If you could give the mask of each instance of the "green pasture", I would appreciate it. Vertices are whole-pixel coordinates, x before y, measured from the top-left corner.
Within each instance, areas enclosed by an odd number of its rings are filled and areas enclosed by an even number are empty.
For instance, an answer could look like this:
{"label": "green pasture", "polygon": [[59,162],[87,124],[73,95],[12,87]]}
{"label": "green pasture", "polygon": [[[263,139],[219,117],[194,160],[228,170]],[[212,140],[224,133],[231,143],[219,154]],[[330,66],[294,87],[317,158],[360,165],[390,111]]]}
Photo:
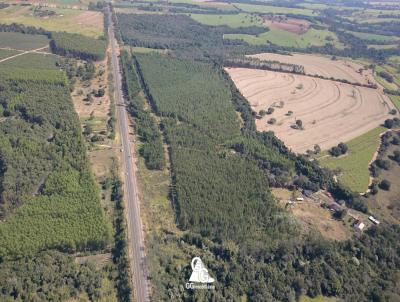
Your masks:
{"label": "green pasture", "polygon": [[390,62],[399,63],[400,63],[400,56],[390,56],[388,59]]}
{"label": "green pasture", "polygon": [[[400,75],[398,74],[396,69],[390,66],[386,65],[380,65],[375,67],[375,70],[374,77],[377,82],[385,88],[390,90],[397,89],[397,85],[399,85],[400,87]],[[384,78],[379,75],[379,72],[381,72],[383,71],[387,72],[393,76],[393,83],[387,82]]]}
{"label": "green pasture", "polygon": [[282,7],[273,6],[261,5],[246,4],[240,3],[233,3],[237,8],[245,12],[252,13],[258,13],[285,14],[293,14],[309,16],[316,16],[319,14],[311,9],[292,8]]}
{"label": "green pasture", "polygon": [[400,20],[397,18],[382,18],[372,17],[370,18],[355,18],[357,23],[375,23],[392,22],[399,22]]}
{"label": "green pasture", "polygon": [[103,26],[99,27],[99,26],[79,22],[75,19],[87,11],[85,10],[58,8],[50,8],[58,14],[52,17],[44,18],[38,17],[31,15],[32,11],[26,7],[16,6],[12,6],[8,8],[0,10],[0,23],[9,24],[14,23],[18,23],[45,29],[51,31],[65,31],[71,33],[77,33],[96,38],[103,35]]}
{"label": "green pasture", "polygon": [[0,63],[0,67],[7,67],[28,68],[32,68],[37,70],[40,69],[58,69],[56,65],[57,60],[57,56],[50,54],[27,53],[23,55],[16,57]]}
{"label": "green pasture", "polygon": [[19,53],[18,51],[12,50],[0,49],[0,60],[14,55]]}
{"label": "green pasture", "polygon": [[399,112],[400,112],[400,96],[397,96],[391,95],[389,96],[391,100],[396,107]]}
{"label": "green pasture", "polygon": [[[275,44],[280,46],[302,48],[306,48],[310,46],[323,46],[328,43],[332,43],[337,48],[343,48],[343,45],[339,41],[335,34],[326,30],[318,30],[312,28],[302,35],[299,35],[292,33],[279,29],[270,29],[269,31],[256,36],[257,35],[237,34],[228,34],[224,35],[224,39],[238,39],[243,40],[249,44],[258,45],[263,45],[269,43]],[[333,40],[328,42],[327,37],[331,37]]]}
{"label": "green pasture", "polygon": [[30,50],[43,47],[48,45],[49,41],[47,37],[43,35],[34,35],[26,34],[11,32],[0,32],[0,48],[9,48],[19,50]]}
{"label": "green pasture", "polygon": [[369,164],[379,145],[380,139],[379,135],[385,131],[386,129],[382,127],[378,127],[352,140],[347,143],[349,149],[346,155],[339,157],[331,157],[327,151],[322,153],[318,160],[319,160],[322,166],[335,170],[337,169],[341,170],[342,174],[339,178],[340,182],[349,187],[356,192],[365,192],[368,187],[370,174],[369,173]]}
{"label": "green pasture", "polygon": [[327,4],[317,3],[310,3],[306,2],[308,3],[301,3],[297,5],[307,9],[314,10],[320,10],[327,9],[329,6]]}
{"label": "green pasture", "polygon": [[369,43],[368,48],[381,49],[393,49],[399,47],[399,45],[397,44],[370,44]]}
{"label": "green pasture", "polygon": [[243,27],[258,26],[262,26],[263,20],[261,17],[256,16],[252,16],[249,14],[243,13],[238,14],[226,15],[223,14],[221,15],[209,14],[192,14],[189,16],[196,21],[206,25],[216,26],[221,25],[226,25],[233,28]]}
{"label": "green pasture", "polygon": [[398,41],[400,38],[392,36],[381,35],[368,33],[359,32],[347,31],[349,33],[353,35],[358,38],[369,41],[389,42],[392,41]]}
{"label": "green pasture", "polygon": [[167,51],[162,49],[158,49],[143,47],[131,47],[131,51],[134,53],[140,53],[144,54],[156,52],[157,53],[164,53]]}

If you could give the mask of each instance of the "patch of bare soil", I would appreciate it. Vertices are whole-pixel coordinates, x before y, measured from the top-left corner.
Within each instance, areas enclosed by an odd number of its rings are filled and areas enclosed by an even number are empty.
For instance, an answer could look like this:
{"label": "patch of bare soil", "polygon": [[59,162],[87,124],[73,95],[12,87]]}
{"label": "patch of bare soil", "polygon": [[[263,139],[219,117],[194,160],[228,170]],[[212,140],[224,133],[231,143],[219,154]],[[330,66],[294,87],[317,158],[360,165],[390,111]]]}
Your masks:
{"label": "patch of bare soil", "polygon": [[264,25],[270,28],[274,28],[300,35],[306,33],[310,27],[310,23],[308,21],[300,19],[293,18],[289,18],[284,16],[270,16],[264,18]]}

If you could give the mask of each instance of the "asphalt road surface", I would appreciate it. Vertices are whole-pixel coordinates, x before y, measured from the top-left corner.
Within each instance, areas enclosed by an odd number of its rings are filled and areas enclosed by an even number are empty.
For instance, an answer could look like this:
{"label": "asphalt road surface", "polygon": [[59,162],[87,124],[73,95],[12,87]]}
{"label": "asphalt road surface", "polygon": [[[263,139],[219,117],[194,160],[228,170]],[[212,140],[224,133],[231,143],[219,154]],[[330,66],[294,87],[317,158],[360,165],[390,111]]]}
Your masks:
{"label": "asphalt road surface", "polygon": [[124,105],[124,100],[122,90],[122,85],[119,61],[116,51],[117,46],[117,42],[115,38],[113,24],[109,13],[109,37],[111,45],[112,63],[112,69],[114,77],[115,93],[115,98],[117,119],[120,131],[122,147],[122,162],[125,174],[124,177],[124,195],[127,202],[128,222],[128,231],[130,250],[132,251],[133,261],[131,261],[131,266],[133,270],[133,283],[136,302],[146,302],[150,301],[149,296],[149,290],[147,278],[147,272],[145,262],[144,239],[143,237],[139,203],[136,176],[136,167],[132,156],[132,152],[129,139],[129,122],[126,109]]}

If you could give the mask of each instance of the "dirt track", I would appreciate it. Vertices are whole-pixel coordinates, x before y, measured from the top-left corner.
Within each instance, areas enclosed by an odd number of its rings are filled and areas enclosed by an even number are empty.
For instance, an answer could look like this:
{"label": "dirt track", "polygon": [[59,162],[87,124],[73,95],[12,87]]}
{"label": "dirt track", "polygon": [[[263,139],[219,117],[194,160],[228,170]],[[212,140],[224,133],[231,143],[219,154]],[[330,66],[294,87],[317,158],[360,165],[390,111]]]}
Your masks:
{"label": "dirt track", "polygon": [[[243,95],[247,98],[253,109],[257,113],[262,109],[266,110],[270,107],[274,107],[273,113],[256,120],[257,129],[261,131],[273,131],[290,148],[296,152],[302,153],[309,149],[313,149],[314,144],[319,144],[322,149],[327,149],[339,143],[348,141],[378,126],[386,119],[392,117],[388,112],[394,107],[388,98],[375,89],[360,87],[342,83],[305,76],[261,70],[238,68],[225,68]],[[300,130],[291,128],[296,119],[302,119],[304,130]],[[276,124],[271,125],[266,122],[272,118],[276,118]],[[278,108],[280,101],[284,103],[282,108]],[[288,111],[292,111],[294,113],[288,116]]]}
{"label": "dirt track", "polygon": [[332,77],[336,79],[342,79],[347,80],[352,83],[369,84],[374,84],[376,83],[374,79],[372,70],[368,69],[364,69],[360,74],[359,70],[365,66],[352,62],[343,60],[333,60],[328,57],[319,56],[317,55],[301,54],[285,55],[269,53],[263,53],[259,54],[249,56],[265,60],[275,60],[284,63],[303,65],[305,69],[305,74],[318,75],[328,77]]}

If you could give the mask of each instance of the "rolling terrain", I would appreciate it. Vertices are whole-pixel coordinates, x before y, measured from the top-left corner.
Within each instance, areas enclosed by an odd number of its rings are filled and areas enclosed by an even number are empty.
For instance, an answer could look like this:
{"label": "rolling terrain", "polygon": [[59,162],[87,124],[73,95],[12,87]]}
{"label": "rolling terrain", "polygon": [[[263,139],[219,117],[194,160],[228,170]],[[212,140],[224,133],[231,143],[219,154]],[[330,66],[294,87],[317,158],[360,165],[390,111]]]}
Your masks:
{"label": "rolling terrain", "polygon": [[[389,98],[375,89],[355,86],[328,80],[299,75],[251,69],[230,69],[226,69],[242,93],[247,99],[255,112],[266,111],[270,108],[274,108],[274,112],[266,115],[256,120],[257,129],[261,131],[272,131],[293,151],[303,153],[314,148],[317,143],[322,149],[327,149],[343,141],[348,141],[378,126],[391,116],[389,112],[394,108]],[[296,120],[302,120],[302,130],[291,127],[296,124]],[[276,120],[272,123],[267,123],[272,119]]]}
{"label": "rolling terrain", "polygon": [[[398,281],[400,264],[400,210],[398,182],[400,174],[400,26],[400,7],[396,0],[370,1],[277,0],[224,2],[201,0],[143,1],[37,0],[18,1],[6,0],[0,3],[0,301],[130,302],[137,301],[386,301],[400,301]],[[190,266],[194,257],[200,257],[209,277],[206,283],[191,281],[200,272]]]}

